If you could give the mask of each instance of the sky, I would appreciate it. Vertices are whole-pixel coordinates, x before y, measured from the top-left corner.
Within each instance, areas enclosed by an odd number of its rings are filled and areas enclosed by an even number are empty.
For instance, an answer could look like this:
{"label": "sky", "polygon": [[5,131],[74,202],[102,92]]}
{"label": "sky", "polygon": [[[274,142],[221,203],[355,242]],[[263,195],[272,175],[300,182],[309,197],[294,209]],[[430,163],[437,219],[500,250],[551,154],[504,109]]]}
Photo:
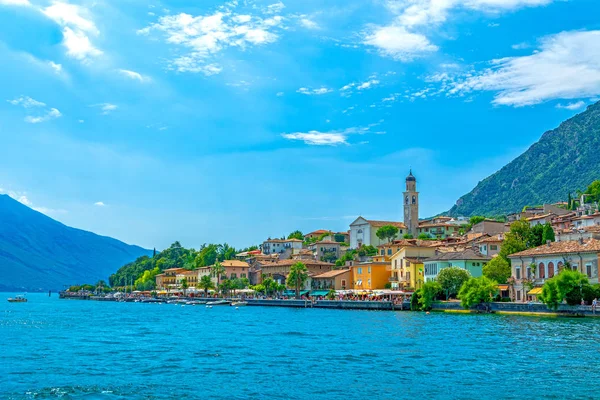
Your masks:
{"label": "sky", "polygon": [[243,247],[299,229],[306,233],[317,229],[346,230],[355,217],[401,221],[403,181],[412,167],[420,193],[420,217],[427,217],[445,211],[480,181],[522,153],[546,131],[579,112],[600,97],[600,3],[596,0],[317,0],[191,1],[94,0],[90,1],[0,0],[0,192],[68,225],[158,250],[178,239],[184,246],[197,248],[204,243],[223,243]]}

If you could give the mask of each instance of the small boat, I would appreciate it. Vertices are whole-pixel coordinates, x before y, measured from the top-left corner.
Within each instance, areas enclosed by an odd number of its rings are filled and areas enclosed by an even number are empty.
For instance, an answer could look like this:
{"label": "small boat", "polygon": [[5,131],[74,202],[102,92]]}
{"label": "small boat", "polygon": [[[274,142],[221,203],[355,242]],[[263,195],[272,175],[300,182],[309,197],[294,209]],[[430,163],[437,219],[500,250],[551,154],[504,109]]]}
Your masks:
{"label": "small boat", "polygon": [[248,302],[244,301],[236,301],[238,302],[233,302],[229,305],[237,307],[242,306],[247,306],[248,304]]}
{"label": "small boat", "polygon": [[208,302],[204,301],[193,300],[191,301],[186,302],[187,305],[203,305],[207,303]]}
{"label": "small boat", "polygon": [[15,303],[27,302],[28,301],[25,295],[17,295],[13,298],[8,298],[8,302]]}
{"label": "small boat", "polygon": [[216,300],[218,301],[208,302],[205,304],[208,306],[227,305],[231,304],[231,301],[223,300]]}

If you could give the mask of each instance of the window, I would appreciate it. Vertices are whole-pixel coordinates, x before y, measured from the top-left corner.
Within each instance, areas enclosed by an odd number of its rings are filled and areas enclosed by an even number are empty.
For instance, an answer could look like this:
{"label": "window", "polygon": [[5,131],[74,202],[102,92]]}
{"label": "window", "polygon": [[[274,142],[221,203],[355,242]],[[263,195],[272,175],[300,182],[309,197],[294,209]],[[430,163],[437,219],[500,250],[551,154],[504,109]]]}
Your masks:
{"label": "window", "polygon": [[409,202],[409,198],[407,195],[405,199],[405,204],[407,204],[408,206]]}
{"label": "window", "polygon": [[553,262],[549,262],[548,265],[548,278],[552,278],[553,277],[555,273],[555,269],[554,264]]}
{"label": "window", "polygon": [[406,275],[406,280],[409,281],[410,281],[410,272],[407,272]]}
{"label": "window", "polygon": [[403,271],[402,269],[400,274],[402,278],[404,275],[404,270]]}
{"label": "window", "polygon": [[412,198],[412,204],[416,204],[416,196],[413,195]]}
{"label": "window", "polygon": [[521,292],[519,291],[517,292],[516,293],[516,300],[521,300]]}
{"label": "window", "polygon": [[362,269],[360,266],[358,269],[357,267],[357,272],[358,274],[362,274]]}
{"label": "window", "polygon": [[360,229],[356,232],[359,233],[363,233],[363,231],[364,230]]}
{"label": "window", "polygon": [[385,250],[383,249],[381,249],[380,252],[381,255],[385,255]]}
{"label": "window", "polygon": [[520,267],[516,267],[515,271],[516,277],[516,279],[521,279],[521,269]]}
{"label": "window", "polygon": [[347,280],[343,279],[342,278],[341,283],[342,288],[345,288],[346,286],[346,281]]}
{"label": "window", "polygon": [[588,278],[592,278],[592,266],[591,264],[587,264],[586,267],[586,273]]}
{"label": "window", "polygon": [[369,278],[367,283],[370,288],[371,285],[371,278],[370,280]]}
{"label": "window", "polygon": [[388,249],[388,255],[392,255],[392,249],[390,249],[392,248]]}
{"label": "window", "polygon": [[498,246],[496,245],[490,245],[490,250],[494,251],[497,250],[498,250]]}
{"label": "window", "polygon": [[371,273],[371,268],[369,265],[368,270],[368,271],[366,272]]}
{"label": "window", "polygon": [[538,276],[540,279],[544,279],[545,277],[545,265],[544,263],[540,263],[538,266]]}
{"label": "window", "polygon": [[247,275],[245,273],[241,273],[240,276],[240,278],[247,278]]}
{"label": "window", "polygon": [[399,260],[395,259],[394,262],[394,269],[397,269],[398,266],[397,263],[398,265],[397,261]]}

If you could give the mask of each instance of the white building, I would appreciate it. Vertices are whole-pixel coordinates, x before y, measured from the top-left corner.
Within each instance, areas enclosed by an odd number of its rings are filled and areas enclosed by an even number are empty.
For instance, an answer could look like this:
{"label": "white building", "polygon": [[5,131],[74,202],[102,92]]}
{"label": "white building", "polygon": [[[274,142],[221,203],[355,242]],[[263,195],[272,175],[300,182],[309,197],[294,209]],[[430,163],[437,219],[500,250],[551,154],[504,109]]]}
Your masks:
{"label": "white building", "polygon": [[295,249],[301,249],[304,241],[297,239],[269,239],[264,241],[261,247],[262,253],[267,255],[272,254],[280,254],[290,250],[290,254]]}

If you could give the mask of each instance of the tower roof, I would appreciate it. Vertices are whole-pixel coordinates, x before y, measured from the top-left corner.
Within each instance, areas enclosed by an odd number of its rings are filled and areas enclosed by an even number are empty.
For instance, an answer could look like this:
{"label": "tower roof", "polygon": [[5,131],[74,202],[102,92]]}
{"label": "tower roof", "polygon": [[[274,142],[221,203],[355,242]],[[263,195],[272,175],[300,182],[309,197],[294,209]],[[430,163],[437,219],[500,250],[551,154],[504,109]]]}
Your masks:
{"label": "tower roof", "polygon": [[412,169],[411,169],[408,176],[406,177],[406,181],[412,181],[416,182],[416,178],[414,177],[412,173]]}

